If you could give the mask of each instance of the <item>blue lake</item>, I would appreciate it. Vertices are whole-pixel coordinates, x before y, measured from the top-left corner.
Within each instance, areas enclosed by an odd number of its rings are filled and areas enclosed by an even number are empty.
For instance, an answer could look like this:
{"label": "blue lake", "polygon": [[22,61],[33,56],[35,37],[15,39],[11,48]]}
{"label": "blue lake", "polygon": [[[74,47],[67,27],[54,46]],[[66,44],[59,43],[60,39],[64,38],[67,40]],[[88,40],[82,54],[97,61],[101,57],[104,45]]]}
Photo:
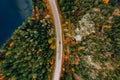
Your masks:
{"label": "blue lake", "polygon": [[22,23],[24,21],[28,18],[26,17],[32,16],[32,1],[30,0],[1,0],[0,3],[0,48],[5,42],[5,41],[9,39],[12,34],[15,30],[15,29],[19,28],[17,27],[20,26]]}

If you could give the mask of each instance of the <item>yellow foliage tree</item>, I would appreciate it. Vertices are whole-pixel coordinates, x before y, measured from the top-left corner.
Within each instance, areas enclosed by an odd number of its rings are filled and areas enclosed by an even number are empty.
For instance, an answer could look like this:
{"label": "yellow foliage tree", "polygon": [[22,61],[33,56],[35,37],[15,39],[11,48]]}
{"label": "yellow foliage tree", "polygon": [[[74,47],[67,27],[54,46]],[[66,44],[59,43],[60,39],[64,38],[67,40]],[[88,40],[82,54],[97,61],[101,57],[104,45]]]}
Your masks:
{"label": "yellow foliage tree", "polygon": [[55,49],[57,47],[55,45],[51,45],[50,47],[51,49]]}
{"label": "yellow foliage tree", "polygon": [[64,59],[67,59],[65,60],[69,59],[69,56],[68,55],[64,55]]}
{"label": "yellow foliage tree", "polygon": [[112,27],[108,25],[104,25],[103,28],[108,29],[110,29]]}
{"label": "yellow foliage tree", "polygon": [[52,59],[50,62],[51,66],[52,65],[54,64],[54,60]]}
{"label": "yellow foliage tree", "polygon": [[109,0],[103,0],[104,5],[105,4],[108,4],[109,2]]}
{"label": "yellow foliage tree", "polygon": [[64,44],[67,44],[67,40],[64,40]]}
{"label": "yellow foliage tree", "polygon": [[81,45],[79,48],[78,46],[78,51],[84,50],[83,49],[83,47]]}
{"label": "yellow foliage tree", "polygon": [[14,45],[14,43],[12,42],[8,45],[11,47],[15,46]]}
{"label": "yellow foliage tree", "polygon": [[66,36],[69,37],[72,35],[68,33],[67,34],[66,32]]}
{"label": "yellow foliage tree", "polygon": [[50,44],[54,41],[51,39],[49,39],[48,42]]}
{"label": "yellow foliage tree", "polygon": [[7,56],[11,55],[10,54],[10,52],[8,51],[4,54]]}
{"label": "yellow foliage tree", "polygon": [[50,6],[47,2],[46,5],[46,6],[48,10],[50,10]]}

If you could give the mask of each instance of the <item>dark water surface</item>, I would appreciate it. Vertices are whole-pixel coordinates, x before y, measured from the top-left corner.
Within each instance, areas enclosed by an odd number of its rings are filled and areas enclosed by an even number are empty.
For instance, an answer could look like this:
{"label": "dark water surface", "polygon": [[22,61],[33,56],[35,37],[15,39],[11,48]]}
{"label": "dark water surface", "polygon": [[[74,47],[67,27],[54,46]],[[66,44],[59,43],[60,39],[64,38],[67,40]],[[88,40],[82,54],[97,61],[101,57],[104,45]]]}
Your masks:
{"label": "dark water surface", "polygon": [[9,39],[9,38],[18,26],[22,24],[22,22],[26,20],[28,18],[26,17],[32,16],[32,1],[30,0],[1,0],[0,3],[0,48],[3,44],[3,42],[4,44],[6,40]]}

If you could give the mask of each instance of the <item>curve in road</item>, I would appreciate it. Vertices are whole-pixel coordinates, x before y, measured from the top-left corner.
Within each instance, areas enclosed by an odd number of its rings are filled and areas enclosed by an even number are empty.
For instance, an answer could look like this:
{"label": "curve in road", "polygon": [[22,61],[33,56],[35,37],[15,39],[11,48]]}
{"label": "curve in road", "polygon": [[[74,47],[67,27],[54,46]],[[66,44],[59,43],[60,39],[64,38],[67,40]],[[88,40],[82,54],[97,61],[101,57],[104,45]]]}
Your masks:
{"label": "curve in road", "polygon": [[57,40],[57,46],[56,53],[57,51],[56,56],[55,69],[54,71],[53,80],[59,80],[60,78],[62,63],[62,53],[63,49],[62,45],[63,47],[62,38],[62,34],[61,23],[59,14],[56,2],[56,0],[49,0],[50,6],[51,6],[54,19],[56,32]]}

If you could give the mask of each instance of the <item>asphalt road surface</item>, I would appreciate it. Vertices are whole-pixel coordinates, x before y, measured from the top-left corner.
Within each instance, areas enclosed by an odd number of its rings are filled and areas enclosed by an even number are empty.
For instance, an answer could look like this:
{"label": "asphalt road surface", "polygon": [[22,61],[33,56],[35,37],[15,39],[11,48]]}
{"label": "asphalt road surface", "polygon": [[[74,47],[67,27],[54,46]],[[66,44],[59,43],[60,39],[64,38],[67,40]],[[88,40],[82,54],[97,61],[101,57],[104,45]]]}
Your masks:
{"label": "asphalt road surface", "polygon": [[57,42],[57,46],[56,53],[57,51],[56,56],[55,69],[54,71],[53,80],[59,80],[60,78],[62,63],[62,53],[63,49],[62,45],[63,47],[62,40],[62,32],[60,18],[58,10],[56,3],[56,0],[49,0],[49,2],[51,6],[53,14],[55,25],[56,30]]}

